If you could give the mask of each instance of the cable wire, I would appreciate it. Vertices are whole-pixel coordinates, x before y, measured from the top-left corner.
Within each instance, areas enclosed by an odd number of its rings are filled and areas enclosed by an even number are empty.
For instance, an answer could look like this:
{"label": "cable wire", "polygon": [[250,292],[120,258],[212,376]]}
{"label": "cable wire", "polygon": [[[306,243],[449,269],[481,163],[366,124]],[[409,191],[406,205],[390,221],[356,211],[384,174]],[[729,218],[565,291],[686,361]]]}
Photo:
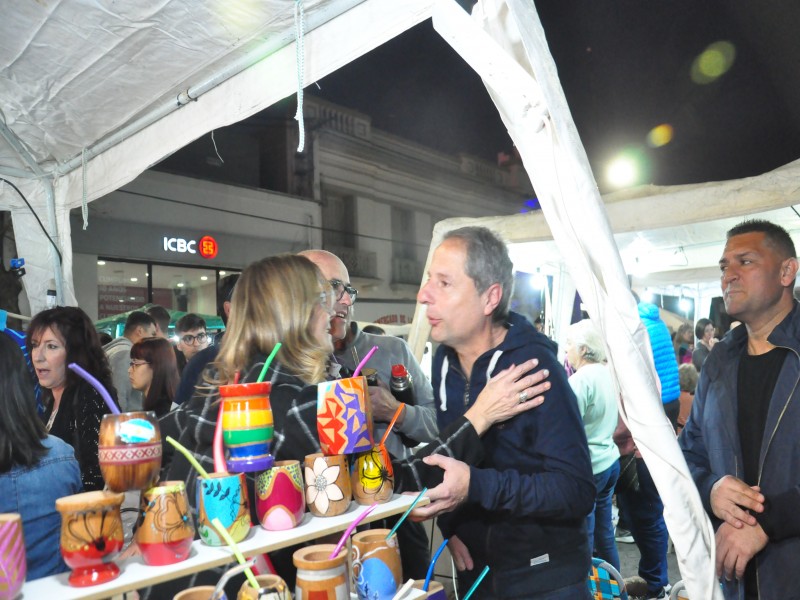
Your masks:
{"label": "cable wire", "polygon": [[59,264],[63,264],[63,258],[59,249],[39,218],[38,215],[22,192],[17,187],[14,183],[0,176],[0,181],[4,182],[11,186],[16,191],[26,204],[49,241],[53,247],[59,259]]}

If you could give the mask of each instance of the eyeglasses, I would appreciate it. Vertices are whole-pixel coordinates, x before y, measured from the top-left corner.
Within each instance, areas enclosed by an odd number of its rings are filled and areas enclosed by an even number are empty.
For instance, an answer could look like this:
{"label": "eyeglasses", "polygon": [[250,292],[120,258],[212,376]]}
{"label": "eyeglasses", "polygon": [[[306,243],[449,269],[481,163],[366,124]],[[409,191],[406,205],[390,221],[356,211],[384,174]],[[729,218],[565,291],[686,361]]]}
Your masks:
{"label": "eyeglasses", "polygon": [[138,367],[143,365],[150,364],[150,362],[148,361],[139,361],[131,360],[129,364],[129,367],[135,370]]}
{"label": "eyeglasses", "polygon": [[204,343],[208,338],[207,333],[203,332],[196,335],[187,334],[182,336],[180,338],[183,343],[188,345],[192,345],[196,342],[200,344]]}
{"label": "eyeglasses", "polygon": [[350,297],[351,303],[355,304],[358,293],[358,290],[349,283],[345,283],[337,279],[328,280],[334,291],[334,296],[337,302],[341,300],[346,292]]}

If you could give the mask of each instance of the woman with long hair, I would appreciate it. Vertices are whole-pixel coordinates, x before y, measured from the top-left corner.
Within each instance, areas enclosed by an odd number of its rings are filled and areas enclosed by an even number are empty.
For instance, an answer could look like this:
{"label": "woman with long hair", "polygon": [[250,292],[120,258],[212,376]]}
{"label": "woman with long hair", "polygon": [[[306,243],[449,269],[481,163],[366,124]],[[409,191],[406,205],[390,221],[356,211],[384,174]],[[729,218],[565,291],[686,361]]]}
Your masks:
{"label": "woman with long hair", "polygon": [[55,509],[55,502],[58,498],[78,493],[82,487],[80,471],[72,447],[62,440],[47,433],[37,414],[33,383],[20,348],[7,336],[0,333],[0,406],[0,509],[0,513],[20,513],[22,520],[26,550],[29,580],[63,572],[67,570],[60,553],[60,539],[61,517]]}
{"label": "woman with long hair", "polygon": [[165,338],[151,337],[139,341],[131,347],[130,356],[130,364],[128,373],[132,388],[142,392],[144,399],[142,408],[146,411],[154,411],[159,418],[165,415],[170,411],[173,402],[180,377],[178,371],[175,353],[171,344]]}
{"label": "woman with long hair", "polygon": [[66,366],[71,363],[76,363],[96,378],[108,391],[112,397],[116,399],[116,391],[112,383],[110,367],[100,344],[99,337],[86,313],[77,307],[57,307],[39,313],[33,318],[27,332],[26,342],[39,383],[42,388],[45,411],[43,418],[48,432],[73,446],[80,468],[85,492],[104,488],[104,482],[100,471],[98,457],[99,424],[103,416],[111,411],[98,392],[88,383]]}

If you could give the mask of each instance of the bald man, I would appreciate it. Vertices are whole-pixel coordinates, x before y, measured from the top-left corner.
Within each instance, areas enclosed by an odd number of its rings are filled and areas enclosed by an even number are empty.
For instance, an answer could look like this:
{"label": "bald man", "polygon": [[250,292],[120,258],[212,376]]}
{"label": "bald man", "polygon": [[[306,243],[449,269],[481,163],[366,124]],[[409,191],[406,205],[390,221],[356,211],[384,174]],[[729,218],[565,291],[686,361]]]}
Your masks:
{"label": "bald man", "polygon": [[[338,256],[323,250],[309,250],[299,253],[316,264],[335,291],[336,302],[330,328],[335,348],[333,360],[347,372],[352,372],[360,361],[374,345],[379,348],[367,365],[377,371],[379,385],[369,387],[369,395],[374,423],[373,432],[376,440],[381,438],[400,403],[389,390],[392,364],[404,364],[411,375],[414,389],[414,405],[406,405],[386,443],[387,450],[395,457],[402,458],[409,456],[412,448],[420,443],[435,440],[438,429],[431,385],[405,341],[396,337],[370,334],[359,330],[357,324],[351,320],[358,291],[351,285],[347,268]],[[404,578],[425,578],[429,559],[429,544],[424,529],[418,524],[409,523],[400,528]]]}

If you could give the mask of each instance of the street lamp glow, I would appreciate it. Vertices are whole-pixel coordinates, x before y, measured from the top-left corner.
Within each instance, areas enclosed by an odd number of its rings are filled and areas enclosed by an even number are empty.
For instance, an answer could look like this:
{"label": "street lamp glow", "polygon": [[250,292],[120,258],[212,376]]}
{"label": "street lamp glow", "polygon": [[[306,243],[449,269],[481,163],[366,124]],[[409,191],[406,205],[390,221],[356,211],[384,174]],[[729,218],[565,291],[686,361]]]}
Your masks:
{"label": "street lamp glow", "polygon": [[537,270],[537,272],[531,275],[530,280],[530,285],[533,290],[542,290],[546,289],[547,285],[547,277]]}
{"label": "street lamp glow", "polygon": [[607,169],[607,178],[610,184],[616,187],[626,187],[632,185],[637,181],[639,173],[636,161],[629,157],[625,156],[621,156],[612,160]]}

